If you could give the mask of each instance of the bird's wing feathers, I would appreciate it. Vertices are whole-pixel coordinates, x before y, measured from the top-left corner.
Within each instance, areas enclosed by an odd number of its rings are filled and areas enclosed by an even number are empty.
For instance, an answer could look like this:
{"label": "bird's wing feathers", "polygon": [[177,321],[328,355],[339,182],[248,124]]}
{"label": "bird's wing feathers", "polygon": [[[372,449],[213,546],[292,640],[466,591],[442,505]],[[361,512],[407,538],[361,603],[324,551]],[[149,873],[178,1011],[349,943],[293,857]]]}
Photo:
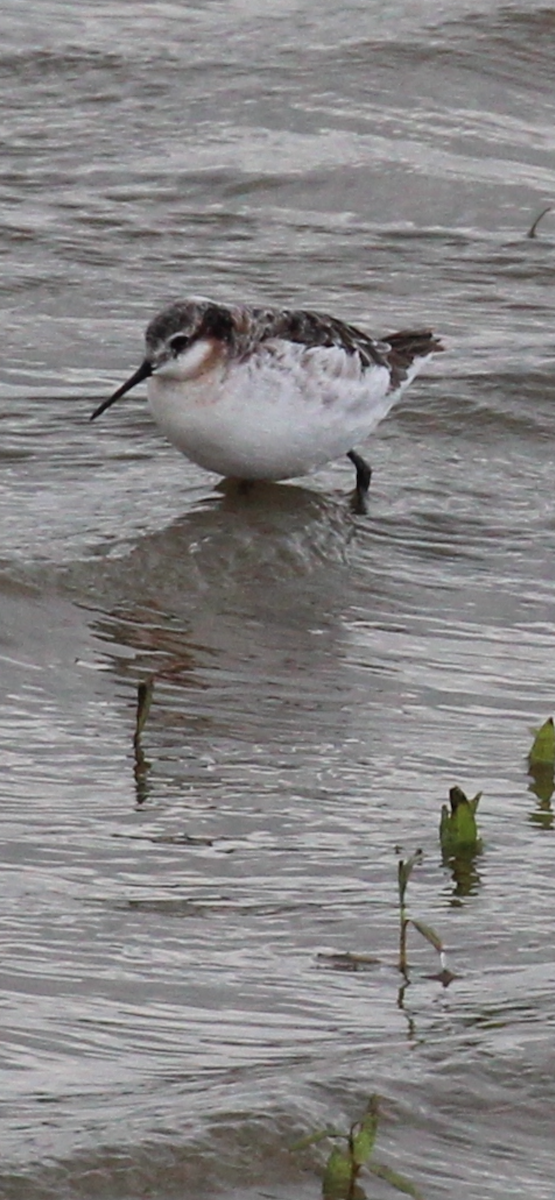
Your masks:
{"label": "bird's wing feathers", "polygon": [[323,347],[339,347],[351,355],[357,354],[363,366],[378,365],[387,365],[386,358],[387,346],[374,340],[368,335],[350,325],[330,316],[311,312],[306,310],[272,310],[252,309],[252,314],[254,327],[251,344],[272,339],[280,339],[304,345],[308,348]]}
{"label": "bird's wing feathers", "polygon": [[439,340],[428,330],[401,331],[378,341],[356,327],[327,315],[304,310],[253,309],[249,309],[249,320],[244,321],[240,336],[243,343],[243,352],[247,355],[262,343],[275,339],[293,342],[311,348],[322,347],[343,349],[348,355],[357,355],[363,369],[375,365],[385,367],[391,372],[391,388],[396,389],[404,382],[414,361],[444,349]]}

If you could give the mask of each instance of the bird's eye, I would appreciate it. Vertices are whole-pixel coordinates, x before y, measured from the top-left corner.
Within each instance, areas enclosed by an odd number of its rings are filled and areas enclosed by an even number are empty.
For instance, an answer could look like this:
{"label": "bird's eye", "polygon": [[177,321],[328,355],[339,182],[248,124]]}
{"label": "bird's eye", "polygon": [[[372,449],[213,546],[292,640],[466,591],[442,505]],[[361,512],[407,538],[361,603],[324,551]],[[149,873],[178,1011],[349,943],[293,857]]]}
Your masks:
{"label": "bird's eye", "polygon": [[172,337],[169,343],[171,350],[175,357],[179,356],[187,347],[191,339],[183,334],[179,334]]}

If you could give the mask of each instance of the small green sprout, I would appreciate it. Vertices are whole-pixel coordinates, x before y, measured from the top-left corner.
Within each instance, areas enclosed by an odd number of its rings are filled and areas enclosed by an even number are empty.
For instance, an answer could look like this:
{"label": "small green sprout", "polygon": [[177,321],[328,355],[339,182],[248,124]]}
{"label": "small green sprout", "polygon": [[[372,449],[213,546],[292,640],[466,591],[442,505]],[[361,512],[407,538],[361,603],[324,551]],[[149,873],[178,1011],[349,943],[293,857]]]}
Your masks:
{"label": "small green sprout", "polygon": [[550,829],[553,824],[553,813],[551,807],[551,801],[555,788],[555,730],[553,717],[549,717],[537,731],[531,748],[528,755],[528,772],[532,781],[528,787],[537,797],[540,803],[540,811],[532,815],[531,819],[542,827]]}
{"label": "small green sprout", "polygon": [[440,839],[442,851],[445,858],[455,857],[462,854],[469,855],[477,853],[481,850],[482,844],[478,832],[476,813],[482,793],[478,792],[473,799],[468,799],[460,787],[455,786],[450,789],[449,796],[451,812],[446,805],[442,805],[440,825]]}
{"label": "small green sprout", "polygon": [[549,766],[553,767],[555,764],[555,729],[553,717],[549,717],[537,731],[528,758],[529,767],[532,768],[538,766]]}
{"label": "small green sprout", "polygon": [[365,1200],[365,1193],[359,1183],[360,1172],[364,1169],[387,1182],[393,1187],[416,1200],[422,1200],[422,1195],[414,1183],[388,1166],[376,1161],[372,1157],[378,1129],[379,1113],[379,1097],[375,1094],[370,1097],[367,1108],[360,1121],[354,1123],[347,1134],[329,1128],[310,1136],[295,1144],[294,1149],[301,1149],[327,1139],[333,1139],[346,1144],[332,1148],[325,1166],[322,1184],[322,1200]]}

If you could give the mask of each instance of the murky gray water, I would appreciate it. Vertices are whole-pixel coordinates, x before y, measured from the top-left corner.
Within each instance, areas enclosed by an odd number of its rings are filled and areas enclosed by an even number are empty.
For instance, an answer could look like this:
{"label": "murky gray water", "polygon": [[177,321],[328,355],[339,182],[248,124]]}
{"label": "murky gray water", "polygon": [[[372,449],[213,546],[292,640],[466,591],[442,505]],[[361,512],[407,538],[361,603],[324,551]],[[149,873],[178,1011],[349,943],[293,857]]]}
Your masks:
{"label": "murky gray water", "polygon": [[[2,725],[1,1196],[11,1200],[207,1197],[318,1200],[324,1147],[291,1153],[291,1142],[329,1124],[346,1130],[375,1090],[385,1098],[377,1155],[408,1175],[428,1198],[551,1200],[553,1193],[553,839],[551,806],[530,791],[525,762],[532,729],[554,710],[553,307],[555,216],[547,215],[534,241],[524,237],[535,215],[555,197],[555,17],[536,3],[400,3],[237,0],[199,4],[36,1],[32,9],[6,0],[1,57],[2,336],[0,469]],[[158,436],[139,393],[90,427],[91,408],[137,364],[145,322],[162,303],[193,291],[218,297],[311,305],[364,324],[375,333],[429,321],[449,348],[372,439],[374,482],[368,517],[349,513],[352,470],[343,462],[291,485],[262,487],[243,498],[183,459]],[[412,933],[410,985],[397,972],[396,847],[426,852],[409,890],[410,909],[442,934],[456,979],[446,991],[434,978],[436,954]],[[484,848],[464,886],[442,862],[437,833],[440,807],[453,783],[483,794],[479,812]],[[148,766],[136,773],[132,742],[137,684],[153,674],[156,688],[142,743]],[[324,955],[349,950],[376,958],[366,971],[338,972]],[[373,1181],[371,1196],[394,1195],[385,1182]]]}

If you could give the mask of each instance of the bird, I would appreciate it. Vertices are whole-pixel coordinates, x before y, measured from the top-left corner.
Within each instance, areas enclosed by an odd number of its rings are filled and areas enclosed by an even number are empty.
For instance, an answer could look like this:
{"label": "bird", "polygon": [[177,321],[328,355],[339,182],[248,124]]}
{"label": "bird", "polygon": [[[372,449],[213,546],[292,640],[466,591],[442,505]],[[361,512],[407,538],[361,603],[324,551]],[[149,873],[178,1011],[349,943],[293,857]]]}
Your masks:
{"label": "bird", "polygon": [[277,481],[302,476],[346,454],[356,470],[355,505],[364,512],[372,474],[370,465],[354,447],[369,436],[432,355],[443,350],[442,342],[428,329],[404,330],[377,340],[355,326],[327,314],[308,310],[233,304],[195,297],[173,302],[153,317],[145,332],[145,357],[136,371],[91,413],[92,421],[145,379],[151,413],[164,434],[186,457],[207,470],[238,481]]}

